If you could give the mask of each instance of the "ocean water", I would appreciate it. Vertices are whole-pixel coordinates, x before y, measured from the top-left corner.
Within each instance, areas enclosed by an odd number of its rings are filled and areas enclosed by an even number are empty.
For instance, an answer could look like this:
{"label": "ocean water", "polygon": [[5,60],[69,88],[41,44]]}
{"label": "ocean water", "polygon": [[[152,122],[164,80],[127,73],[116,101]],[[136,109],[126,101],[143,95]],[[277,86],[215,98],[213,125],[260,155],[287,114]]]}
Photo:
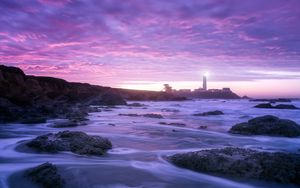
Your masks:
{"label": "ocean water", "polygon": [[[300,124],[300,110],[257,109],[252,107],[258,102],[251,102],[247,100],[200,100],[196,101],[168,102],[141,102],[145,107],[118,106],[114,108],[103,108],[102,112],[92,113],[88,116],[88,125],[71,128],[54,128],[50,127],[56,120],[50,120],[46,123],[33,125],[13,124],[0,125],[0,188],[13,187],[24,187],[32,188],[37,187],[23,177],[22,171],[28,168],[33,167],[45,162],[50,162],[58,166],[60,172],[65,180],[67,188],[79,188],[83,187],[96,188],[107,187],[111,188],[128,187],[207,187],[211,188],[228,187],[246,188],[251,187],[295,187],[291,185],[285,185],[263,181],[217,176],[195,172],[177,167],[164,160],[165,156],[183,152],[231,146],[236,147],[250,148],[265,151],[280,151],[300,153],[300,138],[289,138],[262,136],[249,136],[233,135],[226,132],[235,124],[246,121],[252,118],[263,115],[273,115],[283,118],[292,120]],[[41,153],[35,153],[27,149],[23,145],[27,140],[32,139],[39,135],[64,130],[83,131],[92,135],[98,135],[109,138],[113,144],[113,149],[103,156],[98,157],[92,156],[82,156],[68,152],[63,152],[55,154]],[[119,116],[120,112],[125,114],[132,113],[140,114],[155,113],[163,115],[163,119],[140,117]],[[225,115],[200,117],[192,114],[220,109]],[[163,125],[158,122],[175,123],[183,123],[187,126],[182,127],[171,125]],[[300,101],[292,101],[294,105],[300,107]],[[204,125],[207,129],[198,129]]]}

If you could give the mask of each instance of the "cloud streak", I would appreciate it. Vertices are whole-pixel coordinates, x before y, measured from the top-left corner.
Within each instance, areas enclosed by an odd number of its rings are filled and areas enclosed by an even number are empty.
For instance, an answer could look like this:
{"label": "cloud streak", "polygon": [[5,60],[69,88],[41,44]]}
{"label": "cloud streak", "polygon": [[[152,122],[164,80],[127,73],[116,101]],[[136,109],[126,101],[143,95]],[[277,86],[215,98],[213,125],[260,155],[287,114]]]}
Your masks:
{"label": "cloud streak", "polygon": [[[299,0],[272,0],[266,1],[254,0],[250,1],[230,0],[206,0],[202,1],[194,0],[154,1],[150,0],[140,1],[107,0],[103,1],[89,0],[65,0],[61,1],[37,0],[18,1],[14,0],[1,0],[0,5],[0,63],[10,65],[20,66],[31,74],[59,76],[72,81],[84,81],[99,84],[115,86],[121,85],[125,81],[157,81],[161,80],[196,81],[199,76],[199,71],[209,70],[215,74],[214,81],[247,81],[264,78],[269,78],[270,74],[258,73],[253,71],[263,68],[269,71],[299,72],[300,42],[300,12],[298,8],[300,4]],[[285,75],[289,78],[299,79],[296,74]]]}

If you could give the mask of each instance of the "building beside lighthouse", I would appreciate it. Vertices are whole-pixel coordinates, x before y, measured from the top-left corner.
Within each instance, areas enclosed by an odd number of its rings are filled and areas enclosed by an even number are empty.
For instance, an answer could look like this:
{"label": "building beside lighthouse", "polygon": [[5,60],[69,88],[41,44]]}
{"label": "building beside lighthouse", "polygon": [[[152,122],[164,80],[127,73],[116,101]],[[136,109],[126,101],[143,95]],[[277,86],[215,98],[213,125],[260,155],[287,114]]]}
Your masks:
{"label": "building beside lighthouse", "polygon": [[182,89],[176,90],[172,88],[169,84],[164,84],[164,92],[171,93],[180,97],[195,98],[211,99],[215,98],[222,99],[238,99],[240,98],[238,95],[231,91],[231,89],[227,87],[226,88],[218,89],[208,89],[207,79],[207,75],[203,75],[202,86],[202,87],[193,90],[189,89]]}

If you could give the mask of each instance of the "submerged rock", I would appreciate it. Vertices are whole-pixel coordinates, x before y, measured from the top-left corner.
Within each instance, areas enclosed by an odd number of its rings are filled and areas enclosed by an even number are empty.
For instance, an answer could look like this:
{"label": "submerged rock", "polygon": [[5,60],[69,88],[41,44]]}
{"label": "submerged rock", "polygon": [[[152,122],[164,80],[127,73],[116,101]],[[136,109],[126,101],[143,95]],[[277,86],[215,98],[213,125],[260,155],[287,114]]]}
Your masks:
{"label": "submerged rock", "polygon": [[50,163],[45,163],[38,166],[28,170],[25,172],[25,176],[27,177],[33,182],[45,188],[60,188],[64,187],[65,182],[64,181],[61,177],[57,171],[57,167]]}
{"label": "submerged rock", "polygon": [[269,103],[263,103],[259,104],[257,104],[257,105],[253,107],[255,108],[273,108],[273,106]]}
{"label": "submerged rock", "polygon": [[252,99],[249,101],[258,102],[267,102],[271,103],[282,102],[292,102],[290,101],[292,100],[283,98],[279,98],[277,99]]}
{"label": "submerged rock", "polygon": [[159,114],[155,114],[151,113],[149,114],[145,114],[142,116],[150,118],[155,118],[162,119],[163,117],[163,116]]}
{"label": "submerged rock", "polygon": [[274,108],[279,109],[299,109],[299,108],[293,105],[285,104],[281,104],[274,106]]}
{"label": "submerged rock", "polygon": [[139,117],[141,115],[135,114],[121,114],[123,113],[117,115],[122,116],[126,116],[135,117]]}
{"label": "submerged rock", "polygon": [[123,113],[117,115],[121,116],[125,116],[136,117],[140,117],[155,118],[159,118],[159,119],[163,118],[163,116],[159,114],[152,114],[154,113],[146,114],[121,114]]}
{"label": "submerged rock", "polygon": [[225,114],[221,111],[217,110],[213,111],[211,111],[195,114],[193,115],[196,116],[204,116],[217,115],[221,115]]}
{"label": "submerged rock", "polygon": [[164,125],[176,126],[181,127],[185,127],[186,125],[187,124],[174,122],[169,123],[165,122],[159,122],[159,124]]}
{"label": "submerged rock", "polygon": [[271,105],[271,103],[263,103],[259,104],[253,107],[256,108],[263,108],[278,109],[299,109],[299,108],[293,105],[289,104],[281,104],[274,106]]}
{"label": "submerged rock", "polygon": [[134,107],[143,107],[147,106],[147,105],[139,103],[129,103],[131,104],[127,104],[127,106]]}
{"label": "submerged rock", "polygon": [[70,151],[77,154],[88,155],[103,155],[107,150],[112,148],[111,142],[106,138],[98,136],[90,136],[83,132],[75,131],[63,131],[55,134],[51,133],[37,137],[26,144],[27,146],[35,149],[39,151],[48,152]]}
{"label": "submerged rock", "polygon": [[208,127],[209,126],[201,125],[203,126],[199,126],[198,129],[207,129]]}
{"label": "submerged rock", "polygon": [[280,119],[277,117],[269,115],[259,117],[251,119],[247,122],[237,124],[232,127],[229,131],[229,132],[234,134],[251,135],[265,135],[276,136],[295,137],[300,136],[300,125],[299,125],[293,121],[285,119]]}
{"label": "submerged rock", "polygon": [[237,148],[224,148],[222,149],[215,149],[184,153],[180,154],[176,154],[167,158],[169,161],[177,166],[200,172],[218,175],[225,175],[227,176],[260,179],[279,182],[288,184],[291,183],[300,185],[300,154],[294,154],[278,152],[274,153],[265,152],[261,152],[249,149]]}

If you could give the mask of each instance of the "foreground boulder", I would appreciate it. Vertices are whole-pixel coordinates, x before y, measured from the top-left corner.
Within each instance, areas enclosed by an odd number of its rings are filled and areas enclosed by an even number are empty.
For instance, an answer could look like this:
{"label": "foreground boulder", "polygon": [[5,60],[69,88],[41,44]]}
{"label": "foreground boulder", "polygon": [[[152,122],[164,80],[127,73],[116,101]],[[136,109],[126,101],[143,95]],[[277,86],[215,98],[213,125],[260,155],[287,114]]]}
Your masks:
{"label": "foreground boulder", "polygon": [[169,161],[177,166],[200,172],[227,176],[249,178],[259,179],[278,182],[287,184],[291,183],[300,185],[300,154],[294,154],[284,153],[276,152],[278,153],[261,152],[253,150],[240,148],[226,148],[222,149],[217,149],[205,150],[180,154],[176,154],[167,158]]}
{"label": "foreground boulder", "polygon": [[113,148],[111,143],[108,139],[98,136],[90,136],[83,132],[76,131],[70,132],[72,131],[63,131],[55,134],[51,133],[45,135],[39,136],[26,144],[27,146],[35,149],[39,151],[48,152],[70,151],[77,154],[88,155],[103,155],[107,150]]}
{"label": "foreground boulder", "polygon": [[229,131],[229,132],[234,134],[251,135],[265,135],[276,136],[295,137],[300,136],[300,125],[299,125],[293,121],[285,119],[280,119],[277,117],[269,115],[259,117],[251,119],[247,122],[237,124],[232,127]]}
{"label": "foreground boulder", "polygon": [[221,111],[217,110],[213,111],[211,111],[195,114],[193,115],[196,116],[206,116],[217,115],[221,115],[225,114]]}
{"label": "foreground boulder", "polygon": [[299,108],[293,105],[289,104],[282,104],[276,105],[274,106],[270,104],[272,103],[263,103],[259,104],[257,104],[257,105],[253,107],[255,108],[262,108],[277,109],[299,109]]}
{"label": "foreground boulder", "polygon": [[25,172],[25,176],[27,177],[33,182],[45,188],[61,188],[63,187],[65,183],[57,171],[57,167],[50,163],[45,163],[38,166],[28,170]]}

